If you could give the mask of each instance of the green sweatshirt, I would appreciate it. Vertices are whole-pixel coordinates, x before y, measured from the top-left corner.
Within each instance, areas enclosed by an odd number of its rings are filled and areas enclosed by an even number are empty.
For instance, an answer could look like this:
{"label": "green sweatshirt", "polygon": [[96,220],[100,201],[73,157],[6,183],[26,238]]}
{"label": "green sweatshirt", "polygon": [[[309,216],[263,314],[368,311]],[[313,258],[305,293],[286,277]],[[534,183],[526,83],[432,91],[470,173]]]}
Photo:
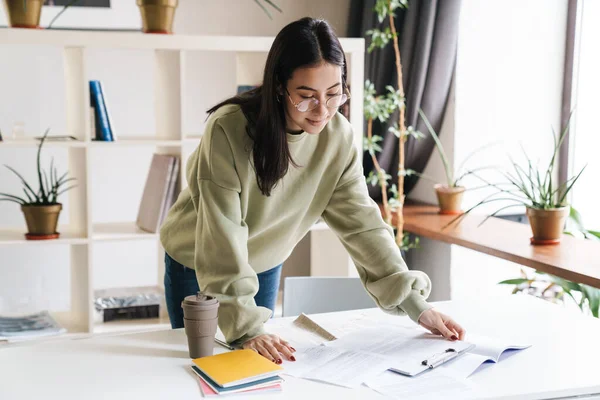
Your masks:
{"label": "green sweatshirt", "polygon": [[271,316],[271,310],[255,305],[254,296],[258,290],[257,274],[270,269],[284,262],[298,243],[321,216],[338,236],[354,261],[362,283],[379,308],[391,314],[407,315],[416,322],[423,311],[432,307],[424,300],[429,296],[431,283],[427,275],[418,271],[409,271],[395,242],[392,229],[383,221],[378,207],[368,194],[362,166],[362,156],[353,144],[352,127],[339,112],[332,118],[320,134],[314,135],[304,133],[287,136],[291,154],[298,167],[290,166],[288,172],[274,188],[269,197],[263,195],[258,187],[251,154],[252,142],[246,132],[247,120],[239,106],[229,105],[221,108],[209,118],[201,143],[188,160],[186,170],[188,186],[179,195],[160,231],[161,242],[166,252],[176,261],[195,270],[201,292],[216,296],[220,303],[218,315],[219,326],[229,342],[243,342],[264,333],[263,325]]}

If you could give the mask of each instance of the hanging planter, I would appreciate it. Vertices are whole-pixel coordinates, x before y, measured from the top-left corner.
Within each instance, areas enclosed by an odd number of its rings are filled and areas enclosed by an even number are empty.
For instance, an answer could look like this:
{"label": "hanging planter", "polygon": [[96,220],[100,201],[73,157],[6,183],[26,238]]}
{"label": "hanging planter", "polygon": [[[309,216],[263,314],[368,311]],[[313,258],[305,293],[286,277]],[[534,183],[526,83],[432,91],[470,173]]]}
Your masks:
{"label": "hanging planter", "polygon": [[39,28],[42,7],[44,0],[4,0],[4,4],[10,28],[28,28],[35,29]]}

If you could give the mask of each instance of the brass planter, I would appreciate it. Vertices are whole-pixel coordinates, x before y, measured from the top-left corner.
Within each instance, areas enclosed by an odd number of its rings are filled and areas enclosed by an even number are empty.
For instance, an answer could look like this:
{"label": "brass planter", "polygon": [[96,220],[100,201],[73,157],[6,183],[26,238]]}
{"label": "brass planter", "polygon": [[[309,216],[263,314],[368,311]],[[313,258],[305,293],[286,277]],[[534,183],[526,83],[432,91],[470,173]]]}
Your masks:
{"label": "brass planter", "polygon": [[4,0],[4,5],[8,18],[9,26],[15,28],[39,28],[40,19],[43,2],[43,0]]}
{"label": "brass planter", "polygon": [[450,187],[446,185],[440,184],[435,184],[434,187],[437,197],[440,208],[439,214],[447,214],[451,215],[456,214],[462,214],[462,208],[461,210],[463,195],[466,188],[461,186],[457,187]]}
{"label": "brass planter", "polygon": [[59,215],[62,208],[62,204],[57,204],[41,206],[31,205],[22,205],[21,209],[24,214],[28,230],[27,238],[38,236],[42,237],[45,236],[56,236],[57,232],[56,231]]}
{"label": "brass planter", "polygon": [[148,33],[156,33],[171,34],[175,11],[178,5],[178,0],[137,0],[137,4],[140,10],[143,28],[143,32]]}
{"label": "brass planter", "polygon": [[560,242],[564,229],[565,223],[570,211],[570,206],[566,206],[560,208],[545,210],[527,207],[526,211],[532,231],[533,235],[531,239],[531,243],[536,244],[556,244]]}

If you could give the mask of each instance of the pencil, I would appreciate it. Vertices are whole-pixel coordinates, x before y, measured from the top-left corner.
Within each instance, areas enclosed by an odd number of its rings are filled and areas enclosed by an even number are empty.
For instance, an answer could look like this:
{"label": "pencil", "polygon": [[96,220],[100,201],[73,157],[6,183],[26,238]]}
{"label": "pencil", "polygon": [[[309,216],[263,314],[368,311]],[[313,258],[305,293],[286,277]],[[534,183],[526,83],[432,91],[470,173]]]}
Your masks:
{"label": "pencil", "polygon": [[231,346],[227,343],[217,338],[214,338],[215,342],[226,348],[230,350],[235,350],[235,348]]}

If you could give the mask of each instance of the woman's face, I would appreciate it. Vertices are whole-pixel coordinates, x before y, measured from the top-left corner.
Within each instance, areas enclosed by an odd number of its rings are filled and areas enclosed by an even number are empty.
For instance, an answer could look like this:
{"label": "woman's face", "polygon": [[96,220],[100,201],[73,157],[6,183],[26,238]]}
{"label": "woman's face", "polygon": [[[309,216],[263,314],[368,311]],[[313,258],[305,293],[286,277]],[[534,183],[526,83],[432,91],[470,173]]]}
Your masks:
{"label": "woman's face", "polygon": [[[298,131],[302,130],[310,134],[319,134],[327,123],[337,111],[337,107],[331,108],[326,107],[327,99],[343,94],[341,67],[324,62],[316,66],[299,68],[294,71],[283,90],[282,99],[285,103],[286,117],[286,128],[288,132]],[[314,108],[303,112],[297,109],[303,106],[295,107],[302,102],[312,99],[318,100],[318,105]]]}

